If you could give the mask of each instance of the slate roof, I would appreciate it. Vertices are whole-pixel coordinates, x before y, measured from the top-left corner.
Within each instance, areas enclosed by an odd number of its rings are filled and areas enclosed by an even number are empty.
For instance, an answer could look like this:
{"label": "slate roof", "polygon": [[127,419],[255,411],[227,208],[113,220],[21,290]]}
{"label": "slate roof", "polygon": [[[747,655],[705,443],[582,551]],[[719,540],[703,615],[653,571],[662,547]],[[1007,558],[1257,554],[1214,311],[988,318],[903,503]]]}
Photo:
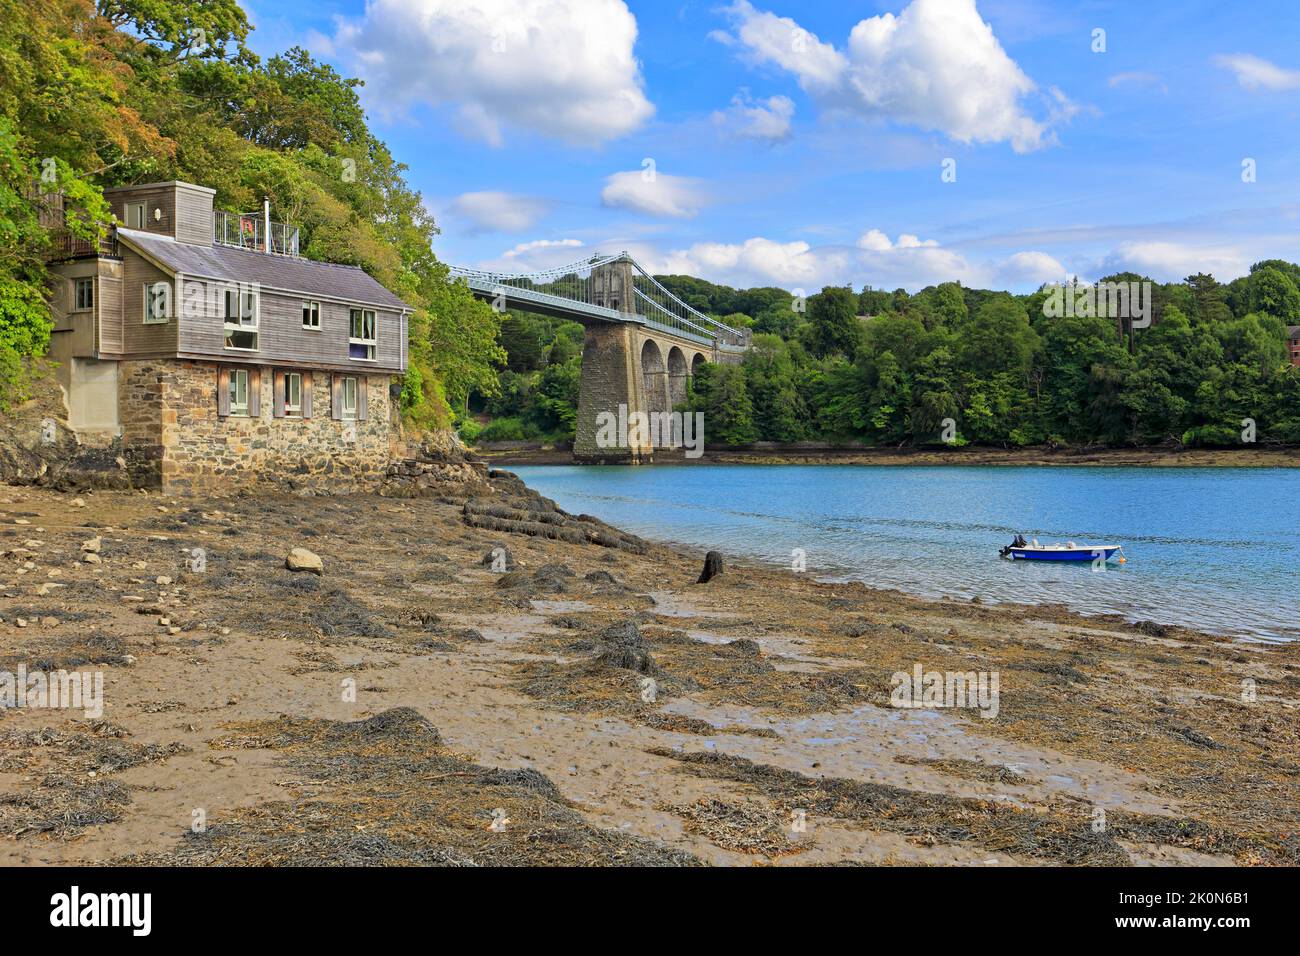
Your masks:
{"label": "slate roof", "polygon": [[255,283],[264,287],[308,295],[314,294],[353,302],[409,311],[411,307],[358,267],[258,252],[222,245],[202,246],[178,241],[171,237],[118,227],[117,236],[129,247],[151,258],[171,272],[232,282]]}
{"label": "slate roof", "polygon": [[1288,329],[1288,338],[1293,341],[1300,339],[1300,326],[1290,326]]}

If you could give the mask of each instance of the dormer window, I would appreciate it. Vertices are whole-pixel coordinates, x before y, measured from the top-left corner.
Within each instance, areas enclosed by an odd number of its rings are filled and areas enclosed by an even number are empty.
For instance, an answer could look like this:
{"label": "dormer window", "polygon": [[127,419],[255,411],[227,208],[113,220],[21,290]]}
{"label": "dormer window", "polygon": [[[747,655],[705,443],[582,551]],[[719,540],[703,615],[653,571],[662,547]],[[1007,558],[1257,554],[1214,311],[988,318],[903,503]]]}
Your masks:
{"label": "dormer window", "polygon": [[224,303],[224,317],[225,349],[253,351],[258,350],[259,297],[257,292],[239,288],[226,289],[223,299]]}
{"label": "dormer window", "polygon": [[350,309],[349,357],[358,360],[374,361],[376,356],[377,334],[377,325],[376,314],[373,310]]}

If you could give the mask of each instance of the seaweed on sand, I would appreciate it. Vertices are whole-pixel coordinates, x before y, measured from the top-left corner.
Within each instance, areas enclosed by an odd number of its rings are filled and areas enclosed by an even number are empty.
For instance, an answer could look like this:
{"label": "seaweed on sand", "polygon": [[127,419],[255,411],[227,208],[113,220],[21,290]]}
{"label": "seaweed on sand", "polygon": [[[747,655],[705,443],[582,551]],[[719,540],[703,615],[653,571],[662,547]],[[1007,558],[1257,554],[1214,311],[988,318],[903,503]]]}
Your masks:
{"label": "seaweed on sand", "polygon": [[217,820],[202,834],[187,833],[171,851],[122,858],[114,862],[129,865],[297,865],[344,866],[441,865],[592,865],[679,866],[700,864],[695,857],[645,840],[591,826],[561,796],[550,779],[532,769],[492,769],[476,765],[445,747],[436,728],[412,708],[398,708],[355,722],[289,718],[240,724],[214,746],[276,750],[279,764],[307,784],[289,800],[235,810],[228,819]]}
{"label": "seaweed on sand", "polygon": [[660,808],[683,818],[685,830],[699,834],[723,849],[773,858],[802,852],[810,848],[812,841],[793,838],[790,825],[790,816],[773,807],[748,803],[731,803],[714,798],[702,798],[694,803],[683,805],[666,805]]}
{"label": "seaweed on sand", "polygon": [[63,840],[78,836],[90,827],[118,821],[131,801],[130,787],[106,776],[148,763],[163,761],[190,749],[180,744],[138,744],[121,739],[126,731],[104,720],[90,725],[90,730],[59,731],[51,728],[29,731],[12,731],[0,736],[0,772],[27,772],[50,768],[33,787],[0,795],[0,833],[14,838],[45,832]]}
{"label": "seaweed on sand", "polygon": [[128,646],[121,638],[100,629],[84,632],[55,632],[24,644],[19,653],[0,656],[0,663],[10,668],[24,662],[29,669],[50,672],[94,665],[128,665]]}
{"label": "seaweed on sand", "polygon": [[687,753],[654,748],[648,752],[678,761],[687,772],[710,778],[746,783],[781,807],[804,810],[809,818],[822,817],[855,822],[869,828],[901,834],[918,844],[973,843],[990,850],[1066,864],[1085,865],[1128,865],[1130,858],[1111,832],[1094,833],[1087,807],[1063,806],[1037,811],[1005,803],[911,790],[889,785],[834,778],[812,778],[796,772],[714,752]]}

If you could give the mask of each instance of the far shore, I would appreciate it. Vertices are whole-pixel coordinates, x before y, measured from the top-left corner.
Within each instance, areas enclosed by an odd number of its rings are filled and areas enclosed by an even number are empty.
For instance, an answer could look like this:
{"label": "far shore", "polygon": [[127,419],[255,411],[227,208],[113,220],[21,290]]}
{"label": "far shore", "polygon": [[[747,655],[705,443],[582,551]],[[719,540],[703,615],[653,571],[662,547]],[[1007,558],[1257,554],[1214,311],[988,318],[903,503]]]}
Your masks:
{"label": "far shore", "polygon": [[[938,465],[1156,467],[1300,467],[1300,446],[1249,446],[1213,449],[1155,446],[1124,448],[1051,448],[1040,446],[1024,448],[967,447],[959,449],[834,446],[820,443],[784,445],[762,443],[750,446],[707,446],[702,456],[688,459],[681,450],[657,451],[654,463],[704,465],[731,464],[824,464],[894,466]],[[527,443],[502,443],[476,447],[473,452],[494,466],[561,465],[577,464],[569,448]]]}

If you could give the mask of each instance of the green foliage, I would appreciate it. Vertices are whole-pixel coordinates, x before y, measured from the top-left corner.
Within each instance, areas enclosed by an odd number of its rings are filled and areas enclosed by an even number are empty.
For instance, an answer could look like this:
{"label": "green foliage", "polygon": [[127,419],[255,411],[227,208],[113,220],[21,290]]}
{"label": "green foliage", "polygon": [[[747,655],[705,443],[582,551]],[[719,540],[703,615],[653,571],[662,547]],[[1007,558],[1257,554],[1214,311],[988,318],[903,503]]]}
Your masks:
{"label": "green foliage", "polygon": [[517,417],[504,417],[495,419],[478,433],[477,440],[483,442],[521,441],[529,437],[526,431],[524,423]]}
{"label": "green foliage", "polygon": [[754,410],[746,383],[745,371],[741,366],[714,364],[707,364],[695,375],[691,384],[689,404],[690,411],[704,413],[705,441],[729,444],[746,444],[759,439],[759,432],[754,421]]}
{"label": "green foliage", "polygon": [[841,354],[851,359],[856,355],[862,339],[862,329],[856,317],[858,299],[848,288],[828,287],[807,300],[808,323],[805,335],[805,343],[808,350],[814,357],[821,358],[836,354]]}
{"label": "green foliage", "polygon": [[214,187],[217,208],[248,211],[270,197],[277,218],[300,227],[300,249],[306,257],[359,266],[415,307],[410,319],[409,371],[403,382],[401,405],[410,421],[423,426],[447,426],[453,408],[464,410],[471,393],[492,395],[506,353],[498,343],[499,316],[461,284],[452,284],[430,248],[438,227],[404,177],[405,168],[368,129],[357,93],[360,81],[344,77],[297,46],[264,62],[244,45],[252,26],[235,0],[52,0],[0,0],[0,263],[0,287],[3,291],[0,391],[13,381],[14,356],[37,354],[47,346],[49,320],[43,306],[45,233],[31,187],[65,196],[70,234],[91,240],[106,230],[109,214],[99,189],[112,185],[176,178]]}

